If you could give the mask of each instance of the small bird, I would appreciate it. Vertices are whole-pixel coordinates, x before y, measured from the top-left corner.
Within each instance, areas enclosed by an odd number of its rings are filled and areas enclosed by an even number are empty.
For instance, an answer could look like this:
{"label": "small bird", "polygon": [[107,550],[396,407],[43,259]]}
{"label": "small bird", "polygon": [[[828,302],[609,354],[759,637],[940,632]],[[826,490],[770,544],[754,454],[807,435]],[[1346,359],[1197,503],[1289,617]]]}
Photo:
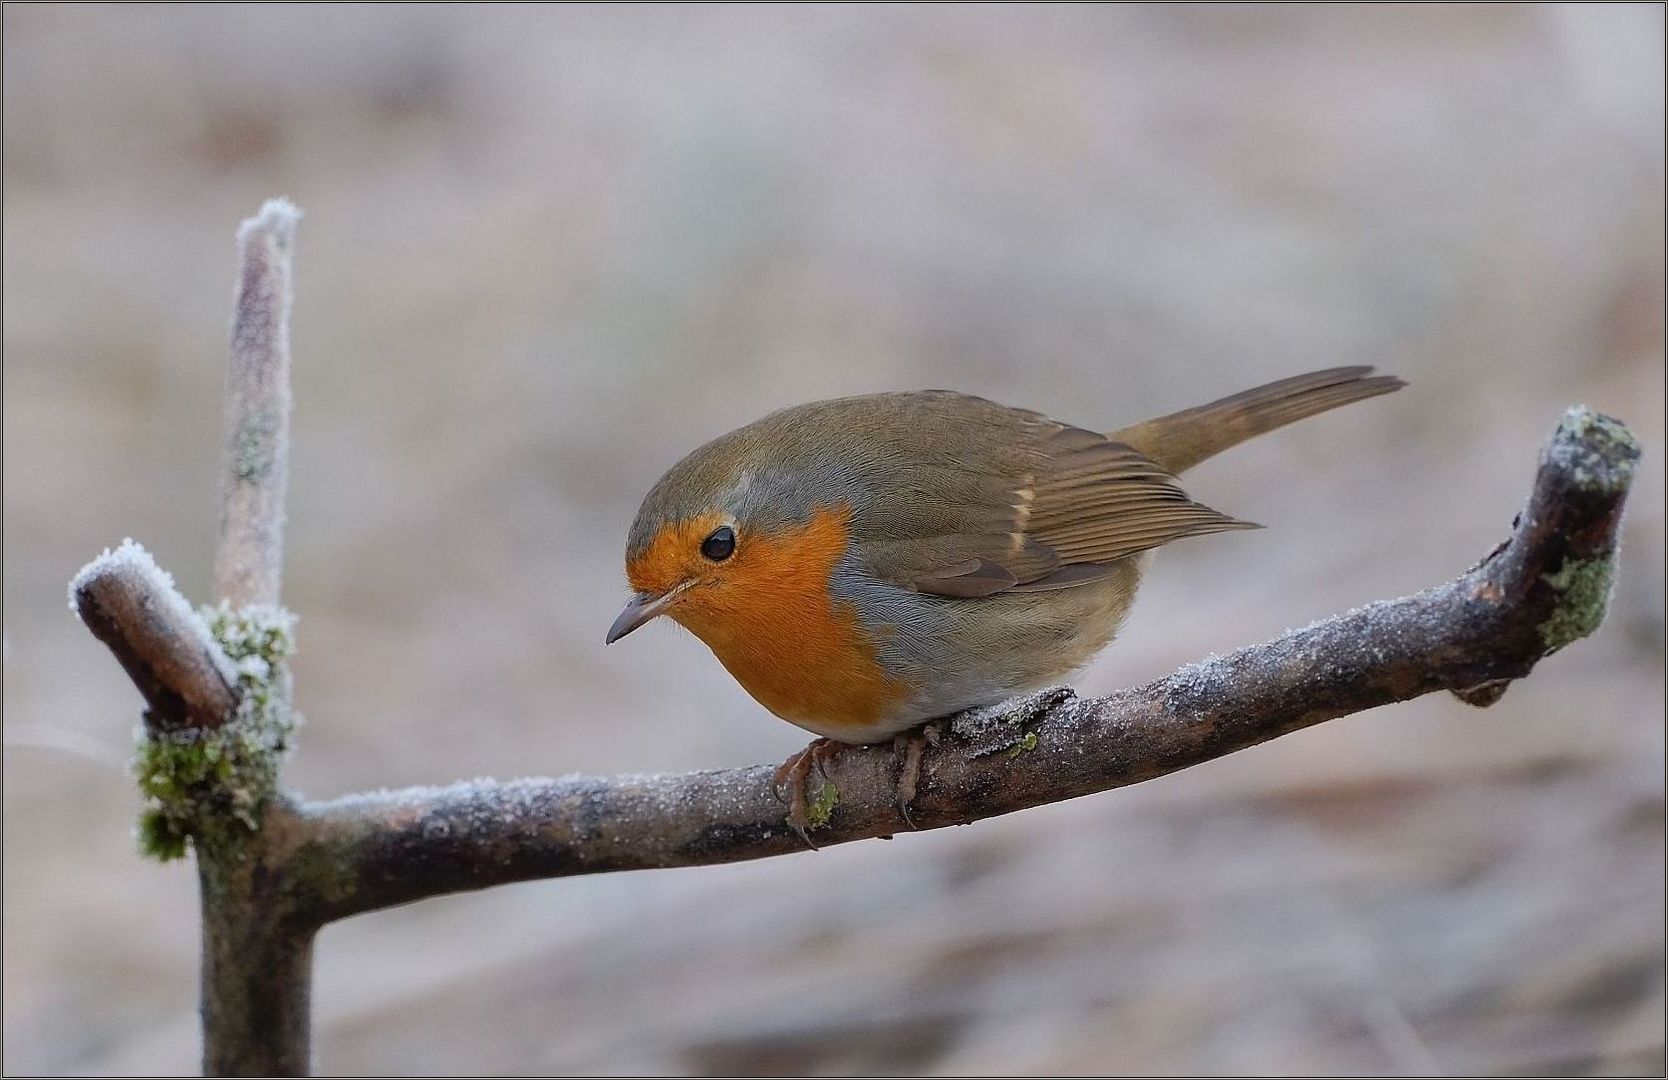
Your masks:
{"label": "small bird", "polygon": [[[778,769],[777,782],[792,797],[788,820],[807,841],[804,787],[811,766],[842,744],[871,744],[904,736],[927,722],[1054,683],[1083,666],[1111,641],[1130,610],[1149,551],[1180,538],[1257,527],[1193,501],[1177,482],[1178,474],[1233,445],[1300,419],[1404,386],[1368,367],[1341,367],[1290,378],[1104,434],[965,394],[940,390],[855,396],[788,407],[704,444],[671,468],[647,494],[628,535],[625,570],[634,595],[605,635],[610,644],[663,613],[695,634],[754,698],[774,715],[822,736]],[[899,809],[907,822],[922,750],[917,740],[899,777]]]}

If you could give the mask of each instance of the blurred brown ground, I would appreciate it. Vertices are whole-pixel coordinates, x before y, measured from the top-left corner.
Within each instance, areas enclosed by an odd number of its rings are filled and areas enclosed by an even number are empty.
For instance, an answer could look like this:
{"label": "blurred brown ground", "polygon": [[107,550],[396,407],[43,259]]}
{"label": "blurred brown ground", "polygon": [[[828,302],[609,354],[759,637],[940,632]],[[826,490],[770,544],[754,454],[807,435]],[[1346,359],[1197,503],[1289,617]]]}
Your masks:
{"label": "blurred brown ground", "polygon": [[4,1053],[7,1072],[180,1072],[196,1066],[194,876],[136,857],[126,759],[137,694],[64,606],[64,582],[91,554],[132,534],[203,599],[211,560],[234,225],[272,194],[300,203],[295,437],[286,600],[303,618],[296,677],[308,724],[290,778],[311,795],[489,774],[680,770],[781,759],[806,737],[762,713],[687,634],[659,626],[605,651],[600,639],[621,598],[620,547],[637,500],[666,465],[704,439],[788,402],[883,388],[950,386],[1107,428],[1310,368],[1368,361],[1409,378],[1410,389],[1265,439],[1199,471],[1189,485],[1202,500],[1271,527],[1166,550],[1122,639],[1079,682],[1089,693],[1154,678],[1180,663],[1460,573],[1505,534],[1560,409],[1578,400],[1626,418],[1646,444],[1610,621],[1482,713],[1440,696],[1347,719],[1134,789],[959,829],[740,866],[524,885],[353,920],[321,936],[316,1001],[321,1066],[333,1072],[1661,1072],[1663,1061],[1663,11],[1633,7],[507,8],[5,7],[4,20]]}

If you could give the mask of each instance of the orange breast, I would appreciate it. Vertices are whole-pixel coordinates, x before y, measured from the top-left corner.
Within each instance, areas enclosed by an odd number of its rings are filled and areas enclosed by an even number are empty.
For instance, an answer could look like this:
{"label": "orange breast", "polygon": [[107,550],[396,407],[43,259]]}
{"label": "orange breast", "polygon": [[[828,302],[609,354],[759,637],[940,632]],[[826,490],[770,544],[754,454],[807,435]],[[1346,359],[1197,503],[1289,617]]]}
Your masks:
{"label": "orange breast", "polygon": [[886,717],[910,689],[882,668],[852,606],[831,596],[830,577],[847,544],[850,508],[817,509],[806,524],[772,535],[741,533],[734,558],[718,567],[711,579],[688,590],[669,614],[703,640],[742,687],[775,715],[820,734],[847,741],[864,741],[892,733]]}

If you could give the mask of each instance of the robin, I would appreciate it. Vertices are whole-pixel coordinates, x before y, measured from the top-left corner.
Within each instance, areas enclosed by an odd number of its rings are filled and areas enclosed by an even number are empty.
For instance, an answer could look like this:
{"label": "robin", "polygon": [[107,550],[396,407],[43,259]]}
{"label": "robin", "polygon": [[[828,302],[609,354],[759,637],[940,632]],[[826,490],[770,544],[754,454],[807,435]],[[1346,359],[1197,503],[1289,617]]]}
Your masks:
{"label": "robin", "polygon": [[[842,398],[786,408],[704,444],[670,469],[648,493],[628,534],[625,569],[634,595],[606,634],[610,644],[663,613],[698,636],[739,683],[770,712],[821,737],[778,769],[777,784],[792,798],[788,820],[806,840],[805,784],[811,767],[840,746],[898,739],[930,721],[1054,683],[1084,665],[1111,641],[1131,607],[1149,551],[1185,537],[1256,527],[1191,500],[1176,478],[1188,468],[1245,440],[1317,413],[1395,390],[1405,383],[1367,367],[1342,367],[1293,377],[1104,434],[969,395],[946,391],[896,392]],[[922,748],[915,740],[899,779],[899,811],[907,818]]]}

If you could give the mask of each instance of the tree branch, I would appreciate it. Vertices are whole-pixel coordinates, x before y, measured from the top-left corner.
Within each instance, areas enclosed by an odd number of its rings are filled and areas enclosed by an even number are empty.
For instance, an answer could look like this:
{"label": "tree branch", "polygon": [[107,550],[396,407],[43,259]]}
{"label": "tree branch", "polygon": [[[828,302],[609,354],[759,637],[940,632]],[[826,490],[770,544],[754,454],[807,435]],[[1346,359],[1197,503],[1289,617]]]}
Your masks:
{"label": "tree branch", "polygon": [[289,700],[289,616],[278,609],[289,445],[291,258],[299,211],[284,199],[270,200],[238,232],[239,268],[227,385],[227,452],[214,585],[224,607],[213,633],[141,546],[130,541],[90,563],[71,583],[71,606],[94,634],[111,648],[147,700],[147,737],[142,740],[134,771],[148,802],[140,826],[141,847],[161,859],[179,855],[188,837],[196,854],[201,892],[203,943],[200,987],[205,1074],[298,1075],[310,1064],[309,1006],[313,927],[279,917],[260,825],[286,820],[288,802],[276,793],[279,769],[293,724]]}
{"label": "tree branch", "polygon": [[[219,539],[215,563],[215,592],[230,608],[287,626],[288,617],[279,611],[291,408],[289,324],[293,300],[292,257],[300,211],[286,199],[273,199],[240,225],[237,236],[239,266],[226,390],[227,436]],[[310,1003],[313,931],[278,916],[263,869],[269,841],[258,830],[250,841],[227,853],[208,849],[199,835],[196,845],[203,913],[200,987],[205,1075],[301,1075],[311,1070]],[[280,655],[270,660],[264,686],[269,714],[261,723],[267,730],[288,732],[291,725],[287,664]],[[286,818],[286,799],[263,798],[262,826]],[[283,749],[274,747],[269,767],[274,790]]]}
{"label": "tree branch", "polygon": [[230,660],[165,572],[161,570],[143,547],[130,539],[85,566],[70,583],[70,606],[91,632],[113,652],[146,700],[146,726],[155,733],[218,727],[231,715],[237,704],[236,677]]}
{"label": "tree branch", "polygon": [[236,607],[279,603],[291,405],[289,323],[292,301],[291,270],[295,231],[301,213],[285,199],[267,200],[255,217],[244,220],[238,231],[239,271],[228,372],[226,465],[215,572],[216,596]]}
{"label": "tree branch", "polygon": [[[1605,613],[1622,510],[1639,450],[1629,431],[1617,422],[1578,407],[1567,412],[1541,459],[1533,493],[1510,538],[1464,577],[1409,597],[1374,604],[1245,649],[1189,666],[1158,682],[1097,699],[1083,699],[1062,688],[956,718],[947,741],[928,753],[912,812],[922,829],[949,826],[1151,779],[1339,716],[1445,689],[1474,704],[1490,704],[1544,656],[1595,630]],[[301,806],[299,826],[276,837],[272,855],[292,868],[286,907],[303,920],[322,922],[425,897],[516,881],[598,872],[730,862],[804,850],[772,789],[772,768],[758,767],[683,775],[490,782],[358,796]],[[907,827],[893,805],[896,768],[889,748],[845,750],[829,764],[826,787],[812,799],[827,813],[815,837],[824,845],[889,835]]]}

